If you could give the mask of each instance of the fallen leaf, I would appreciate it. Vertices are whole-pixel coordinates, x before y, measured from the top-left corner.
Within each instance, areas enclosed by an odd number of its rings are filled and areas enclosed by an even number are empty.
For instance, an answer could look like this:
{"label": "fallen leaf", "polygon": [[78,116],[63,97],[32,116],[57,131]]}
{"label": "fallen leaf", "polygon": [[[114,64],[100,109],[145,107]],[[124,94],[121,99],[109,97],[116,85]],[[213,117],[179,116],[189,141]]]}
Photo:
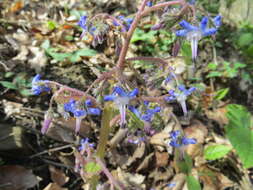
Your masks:
{"label": "fallen leaf", "polygon": [[0,169],[0,178],[1,190],[23,190],[31,188],[38,184],[38,180],[34,174],[33,175],[32,170],[27,169],[21,166],[15,165],[7,165],[5,166],[1,166]]}
{"label": "fallen leaf", "polygon": [[69,190],[67,188],[63,188],[58,185],[59,184],[53,183],[51,183],[47,185],[43,190]]}
{"label": "fallen leaf", "polygon": [[47,62],[47,58],[44,52],[41,48],[37,47],[31,47],[29,48],[32,53],[33,53],[34,57],[31,59],[29,59],[29,63],[31,64],[31,67],[35,69],[38,74],[44,66],[45,67]]}
{"label": "fallen leaf", "polygon": [[57,185],[62,186],[69,181],[69,177],[66,176],[63,171],[60,170],[55,168],[55,167],[50,165],[49,168],[49,169],[51,176],[52,181],[56,183]]}
{"label": "fallen leaf", "polygon": [[221,108],[216,109],[213,111],[206,110],[205,113],[209,119],[211,119],[219,123],[221,125],[219,126],[223,126],[227,124],[228,124],[228,120],[226,116],[226,112],[227,112],[225,107],[221,107]]}
{"label": "fallen leaf", "polygon": [[162,152],[156,151],[155,154],[156,159],[156,163],[157,167],[163,167],[167,166],[169,157],[169,154],[166,152]]}

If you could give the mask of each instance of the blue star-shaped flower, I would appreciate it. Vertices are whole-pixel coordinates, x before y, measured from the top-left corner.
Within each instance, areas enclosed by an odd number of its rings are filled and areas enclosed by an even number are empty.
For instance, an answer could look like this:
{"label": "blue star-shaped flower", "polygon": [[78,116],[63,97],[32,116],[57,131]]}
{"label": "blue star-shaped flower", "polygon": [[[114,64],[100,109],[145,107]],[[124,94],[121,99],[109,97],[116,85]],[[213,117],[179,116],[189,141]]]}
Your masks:
{"label": "blue star-shaped flower", "polygon": [[215,26],[214,28],[207,28],[208,21],[208,17],[203,17],[199,25],[199,26],[192,25],[186,21],[184,20],[183,20],[179,23],[180,25],[183,29],[176,31],[176,35],[179,36],[184,37],[191,42],[192,54],[192,59],[195,60],[197,56],[197,50],[198,42],[201,38],[212,35],[216,34],[218,28],[221,24],[221,16],[216,16],[213,21]]}
{"label": "blue star-shaped flower", "polygon": [[178,130],[176,131],[174,131],[170,133],[171,142],[170,140],[169,145],[176,148],[177,148],[191,144],[195,144],[197,143],[196,139],[192,138],[186,138],[185,136],[181,136],[181,132]]}
{"label": "blue star-shaped flower", "polygon": [[31,90],[33,95],[38,95],[43,92],[47,92],[51,90],[49,86],[48,88],[47,81],[45,80],[40,80],[40,77],[42,77],[38,74],[33,78],[32,83],[32,88]]}
{"label": "blue star-shaped flower", "polygon": [[166,97],[165,100],[167,101],[171,101],[175,100],[180,103],[181,106],[183,110],[185,117],[187,114],[187,110],[186,103],[187,97],[193,93],[196,89],[195,87],[192,87],[188,89],[186,89],[184,85],[179,85],[177,89],[175,90],[169,90],[168,92],[170,96]]}
{"label": "blue star-shaped flower", "polygon": [[84,107],[82,103],[75,101],[77,100],[70,99],[70,101],[64,104],[64,110],[73,114],[76,119],[76,126],[75,131],[76,133],[79,132],[81,124],[81,120],[88,114],[93,115],[100,115],[101,111],[99,108],[95,108],[91,107],[92,105],[92,104],[91,100],[86,100],[85,105],[86,105],[86,109],[84,109]]}
{"label": "blue star-shaped flower", "polygon": [[[145,112],[144,113],[143,115],[138,109],[133,106],[130,106],[128,107],[131,112],[132,112],[140,119],[147,122],[151,122],[152,119],[155,114],[161,111],[161,108],[157,106],[154,108],[147,108]],[[147,103],[146,106],[148,106]]]}
{"label": "blue star-shaped flower", "polygon": [[87,16],[83,15],[85,16],[82,16],[77,24],[83,29],[83,31],[80,37],[80,38],[84,38],[83,37],[87,31],[88,30],[87,23]]}
{"label": "blue star-shaped flower", "polygon": [[114,87],[113,93],[109,95],[106,95],[104,98],[105,101],[114,101],[114,102],[118,108],[120,112],[121,120],[120,125],[121,123],[121,126],[125,124],[126,122],[126,108],[129,103],[130,100],[134,98],[135,98],[138,93],[138,88],[136,88],[132,91],[130,92],[126,92],[122,87],[118,86]]}

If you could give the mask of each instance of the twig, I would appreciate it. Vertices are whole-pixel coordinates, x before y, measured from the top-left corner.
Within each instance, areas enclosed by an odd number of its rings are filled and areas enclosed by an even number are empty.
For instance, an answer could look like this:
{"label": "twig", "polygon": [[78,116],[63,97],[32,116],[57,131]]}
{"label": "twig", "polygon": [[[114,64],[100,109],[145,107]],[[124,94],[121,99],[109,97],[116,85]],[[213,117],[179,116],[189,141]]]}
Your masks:
{"label": "twig", "polygon": [[39,153],[33,155],[29,157],[30,159],[38,156],[52,152],[58,151],[64,149],[68,148],[73,147],[73,144],[69,144],[67,145],[62,146],[58,147],[57,147],[43,151]]}

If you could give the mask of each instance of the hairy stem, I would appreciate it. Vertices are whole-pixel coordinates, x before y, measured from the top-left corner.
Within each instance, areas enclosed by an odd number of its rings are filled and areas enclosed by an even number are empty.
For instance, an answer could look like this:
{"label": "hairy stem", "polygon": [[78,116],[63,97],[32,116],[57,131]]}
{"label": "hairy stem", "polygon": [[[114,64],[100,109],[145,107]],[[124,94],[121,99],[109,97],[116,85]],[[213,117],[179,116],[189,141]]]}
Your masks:
{"label": "hairy stem", "polygon": [[142,16],[142,13],[146,6],[146,4],[148,0],[143,0],[143,1],[140,7],[128,32],[124,43],[120,53],[118,63],[117,65],[120,71],[122,71],[124,67],[125,58],[127,53],[130,42],[130,41],[135,30]]}

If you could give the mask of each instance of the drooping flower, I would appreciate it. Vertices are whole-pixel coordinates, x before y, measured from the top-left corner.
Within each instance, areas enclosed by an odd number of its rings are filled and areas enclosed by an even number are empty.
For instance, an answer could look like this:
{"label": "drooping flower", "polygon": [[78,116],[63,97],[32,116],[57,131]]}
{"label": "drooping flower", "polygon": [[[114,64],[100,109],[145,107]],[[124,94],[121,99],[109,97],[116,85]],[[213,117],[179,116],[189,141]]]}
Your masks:
{"label": "drooping flower", "polygon": [[[157,106],[154,108],[147,108],[143,114],[136,108],[134,106],[130,106],[128,107],[131,112],[132,112],[140,119],[147,122],[151,122],[152,119],[155,114],[161,111],[161,108],[158,106]],[[146,106],[148,106],[148,103],[146,103]]]}
{"label": "drooping flower", "polygon": [[179,85],[177,89],[175,90],[169,90],[168,92],[170,96],[166,97],[165,100],[167,101],[171,101],[175,100],[180,103],[181,106],[185,117],[187,114],[187,110],[186,103],[187,97],[193,93],[196,89],[195,87],[192,87],[187,90],[184,85]]}
{"label": "drooping flower", "polygon": [[130,92],[126,92],[122,87],[118,86],[114,87],[113,93],[109,95],[106,95],[104,98],[105,101],[113,101],[119,110],[121,118],[120,123],[120,124],[122,127],[125,123],[126,125],[126,108],[129,103],[130,100],[134,98],[135,98],[138,93],[138,88],[136,88],[132,91]]}
{"label": "drooping flower", "polygon": [[88,138],[83,138],[85,139],[81,139],[79,148],[77,149],[80,151],[84,151],[88,148],[94,148],[95,144],[93,143],[88,142],[91,140]]}
{"label": "drooping flower", "polygon": [[183,29],[175,31],[177,36],[186,37],[187,40],[190,41],[191,45],[192,53],[192,59],[195,60],[197,56],[197,52],[198,42],[201,38],[208,36],[210,36],[216,34],[218,28],[221,24],[221,16],[216,16],[214,20],[215,27],[213,28],[207,28],[208,22],[208,17],[203,17],[199,25],[200,26],[196,26],[191,24],[184,20],[183,20],[179,23],[180,25]]}
{"label": "drooping flower", "polygon": [[46,133],[49,127],[52,122],[53,119],[52,114],[53,116],[52,110],[49,109],[46,113],[45,112],[43,124],[41,129],[41,133],[44,134]]}
{"label": "drooping flower", "polygon": [[78,23],[78,24],[83,30],[81,35],[80,38],[83,38],[88,29],[87,24],[87,16],[85,15],[81,17]]}
{"label": "drooping flower", "polygon": [[146,6],[150,7],[154,6],[153,5],[152,1],[148,1],[146,4]]}
{"label": "drooping flower", "polygon": [[51,90],[49,86],[48,85],[46,80],[40,80],[40,77],[42,77],[38,74],[33,78],[32,83],[32,88],[31,90],[33,95],[38,95],[43,92],[47,92]]}
{"label": "drooping flower", "polygon": [[192,138],[188,138],[184,136],[182,136],[180,131],[178,130],[176,131],[174,131],[170,133],[171,142],[170,140],[169,145],[175,148],[177,148],[191,144],[195,144],[197,143],[196,139]]}
{"label": "drooping flower", "polygon": [[[133,18],[129,18],[122,15],[121,15],[117,17],[123,24],[125,26],[126,30],[130,30],[128,29],[130,28],[132,23],[134,19]],[[120,26],[120,24],[118,22],[114,21],[113,22],[114,26]]]}
{"label": "drooping flower", "polygon": [[84,104],[80,102],[73,100],[75,99],[70,99],[70,101],[64,104],[64,110],[73,114],[76,119],[76,123],[75,132],[78,133],[80,129],[81,125],[81,123],[82,119],[86,117],[87,114],[96,115],[100,115],[100,111],[101,112],[99,108],[97,108],[89,107],[93,105],[92,104],[91,101],[87,100],[86,101],[86,109],[84,108]]}

